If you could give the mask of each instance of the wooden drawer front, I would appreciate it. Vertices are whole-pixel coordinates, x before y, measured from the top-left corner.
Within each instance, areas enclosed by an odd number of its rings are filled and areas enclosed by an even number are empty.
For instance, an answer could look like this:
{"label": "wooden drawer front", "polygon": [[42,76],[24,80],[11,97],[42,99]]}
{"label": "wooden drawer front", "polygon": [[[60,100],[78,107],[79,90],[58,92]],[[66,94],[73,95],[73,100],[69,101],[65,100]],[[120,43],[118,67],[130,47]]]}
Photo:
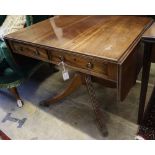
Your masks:
{"label": "wooden drawer front", "polygon": [[[63,52],[57,51],[48,51],[49,55],[50,61],[56,64],[58,64],[62,61],[64,61],[67,65],[71,67],[79,70],[79,71],[92,74],[97,75],[100,77],[105,76],[103,77],[112,78],[110,79],[115,80],[117,76],[117,71],[116,72],[116,76],[112,75],[111,74],[109,71],[110,68],[108,67],[111,67],[111,64],[107,63],[109,62],[101,61],[97,60],[92,58],[88,56],[81,56],[77,54],[61,53]],[[111,77],[108,76],[110,75]],[[117,66],[116,69],[117,70]]]}
{"label": "wooden drawer front", "polygon": [[25,55],[31,57],[32,57],[43,60],[48,60],[48,55],[46,50],[41,48],[31,46],[31,45],[20,44],[18,43],[14,43],[12,44],[14,51],[14,52]]}

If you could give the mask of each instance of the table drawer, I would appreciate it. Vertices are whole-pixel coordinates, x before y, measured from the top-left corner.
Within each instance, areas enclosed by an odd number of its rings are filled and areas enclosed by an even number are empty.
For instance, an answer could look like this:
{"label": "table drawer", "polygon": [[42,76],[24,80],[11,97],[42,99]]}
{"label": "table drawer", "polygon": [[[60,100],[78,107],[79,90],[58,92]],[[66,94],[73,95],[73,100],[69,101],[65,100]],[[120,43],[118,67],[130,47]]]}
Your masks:
{"label": "table drawer", "polygon": [[[115,67],[108,62],[99,60],[96,59],[88,56],[83,56],[79,54],[70,53],[66,52],[56,51],[49,50],[48,52],[50,61],[56,64],[58,64],[62,61],[63,61],[69,66],[82,72],[85,72],[93,75],[93,74],[97,75],[96,74],[101,77],[103,76],[109,78],[109,75],[112,80],[116,80],[117,76],[117,67]],[[111,73],[111,69],[115,70],[113,76]]]}
{"label": "table drawer", "polygon": [[15,52],[21,54],[31,57],[32,57],[43,60],[48,60],[48,55],[46,50],[41,48],[30,46],[32,45],[28,45],[17,43],[13,43],[13,45],[12,45]]}
{"label": "table drawer", "polygon": [[44,47],[35,47],[31,45],[24,44],[15,42],[13,42],[12,41],[11,46],[14,52],[30,57],[45,61],[53,63],[58,65],[61,61],[63,61],[70,67],[78,71],[89,74],[99,77],[109,80],[116,81],[117,79],[117,65],[106,61],[89,56],[67,52],[62,51],[55,49],[55,50],[43,48]]}

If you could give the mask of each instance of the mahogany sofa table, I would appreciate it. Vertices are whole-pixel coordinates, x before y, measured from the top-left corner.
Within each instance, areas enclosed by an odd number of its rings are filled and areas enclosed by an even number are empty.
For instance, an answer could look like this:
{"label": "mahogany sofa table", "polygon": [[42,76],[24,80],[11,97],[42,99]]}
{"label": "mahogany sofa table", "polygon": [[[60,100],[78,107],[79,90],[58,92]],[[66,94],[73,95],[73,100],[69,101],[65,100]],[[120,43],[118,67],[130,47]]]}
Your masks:
{"label": "mahogany sofa table", "polygon": [[150,27],[153,21],[149,18],[134,16],[57,16],[33,25],[20,31],[10,34],[5,37],[6,42],[11,51],[20,54],[36,59],[59,65],[60,62],[64,62],[65,66],[69,67],[76,71],[75,75],[71,81],[70,85],[66,89],[58,95],[41,103],[46,106],[54,103],[67,96],[82,84],[85,84],[90,95],[91,101],[96,118],[103,135],[106,135],[105,125],[102,119],[102,114],[100,111],[99,105],[95,96],[95,91],[92,84],[92,80],[100,82],[106,86],[114,88],[117,88],[117,97],[119,101],[123,101],[131,88],[135,83],[138,74],[142,65],[143,52],[139,50],[141,37],[146,30]]}

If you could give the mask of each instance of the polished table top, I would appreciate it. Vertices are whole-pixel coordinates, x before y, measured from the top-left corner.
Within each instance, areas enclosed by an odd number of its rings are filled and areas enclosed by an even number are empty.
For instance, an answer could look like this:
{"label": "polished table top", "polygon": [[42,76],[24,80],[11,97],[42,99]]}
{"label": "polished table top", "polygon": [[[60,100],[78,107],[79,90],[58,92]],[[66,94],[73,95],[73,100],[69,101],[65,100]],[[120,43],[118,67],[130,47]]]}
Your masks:
{"label": "polished table top", "polygon": [[17,40],[21,40],[27,42],[31,42],[32,44],[36,44],[65,50],[67,51],[79,53],[109,60],[116,62],[118,62],[125,57],[128,52],[132,51],[141,38],[141,36],[147,28],[152,22],[152,20],[148,18],[133,16],[55,16],[55,17],[37,24],[14,33],[6,36],[6,38]]}
{"label": "polished table top", "polygon": [[146,31],[145,32],[142,37],[144,39],[151,39],[149,40],[154,39],[155,41],[155,23],[153,23],[150,28]]}

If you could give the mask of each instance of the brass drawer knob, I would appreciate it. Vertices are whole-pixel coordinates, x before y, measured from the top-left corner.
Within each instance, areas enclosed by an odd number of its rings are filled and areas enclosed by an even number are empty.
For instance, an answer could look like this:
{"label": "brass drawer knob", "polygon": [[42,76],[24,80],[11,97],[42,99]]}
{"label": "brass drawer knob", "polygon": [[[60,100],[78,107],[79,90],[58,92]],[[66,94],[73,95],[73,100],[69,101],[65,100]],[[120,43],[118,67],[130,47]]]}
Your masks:
{"label": "brass drawer knob", "polygon": [[59,59],[62,61],[64,61],[64,56],[60,56]]}
{"label": "brass drawer knob", "polygon": [[91,69],[95,66],[90,62],[88,63],[87,64],[87,68]]}

